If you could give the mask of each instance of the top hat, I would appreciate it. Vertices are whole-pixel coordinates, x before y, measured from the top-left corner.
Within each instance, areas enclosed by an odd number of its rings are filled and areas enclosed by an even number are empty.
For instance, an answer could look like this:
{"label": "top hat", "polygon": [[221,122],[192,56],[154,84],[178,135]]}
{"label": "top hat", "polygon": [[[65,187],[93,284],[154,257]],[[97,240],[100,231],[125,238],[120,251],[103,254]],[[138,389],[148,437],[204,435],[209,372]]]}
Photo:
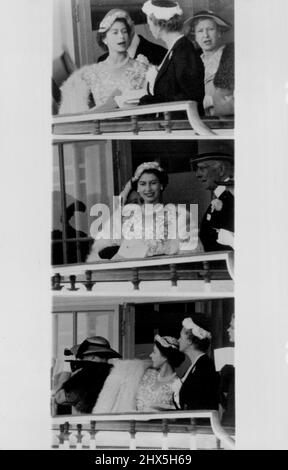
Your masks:
{"label": "top hat", "polygon": [[209,152],[207,153],[203,153],[192,156],[190,160],[191,165],[193,170],[195,170],[195,165],[196,165],[205,161],[212,161],[210,160],[219,161],[228,161],[232,163],[234,163],[234,156],[231,154],[220,152]]}
{"label": "top hat", "polygon": [[185,25],[189,25],[189,24],[193,26],[194,22],[199,19],[213,19],[217,25],[221,27],[226,30],[231,29],[232,26],[222,18],[214,13],[213,11],[207,10],[203,10],[198,12],[194,15],[193,16],[188,18],[184,23]]}

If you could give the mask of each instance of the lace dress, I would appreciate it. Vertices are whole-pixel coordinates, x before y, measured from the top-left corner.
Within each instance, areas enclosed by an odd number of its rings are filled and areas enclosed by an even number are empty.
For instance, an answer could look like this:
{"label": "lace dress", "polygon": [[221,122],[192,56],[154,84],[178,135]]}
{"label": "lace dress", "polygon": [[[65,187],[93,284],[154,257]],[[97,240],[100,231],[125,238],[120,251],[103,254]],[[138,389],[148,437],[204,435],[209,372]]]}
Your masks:
{"label": "lace dress", "polygon": [[172,410],[176,408],[173,402],[173,393],[172,386],[176,378],[176,374],[170,375],[164,382],[163,378],[159,379],[159,373],[156,369],[149,368],[145,373],[140,383],[136,397],[136,405],[137,411],[142,411],[146,412],[160,410]]}
{"label": "lace dress", "polygon": [[197,250],[197,241],[198,229],[194,226],[191,231],[189,215],[185,208],[181,214],[176,205],[172,204],[163,205],[162,203],[154,206],[153,211],[148,212],[145,208],[145,205],[139,206],[137,211],[133,211],[132,215],[126,218],[124,213],[128,213],[131,209],[131,205],[125,206],[123,210],[122,231],[122,248],[128,250],[135,246],[140,245],[144,247],[145,256],[170,255],[176,254],[183,250]]}
{"label": "lace dress", "polygon": [[139,59],[134,60],[128,57],[120,66],[111,64],[109,57],[106,60],[96,64],[85,66],[73,73],[61,87],[61,102],[59,114],[64,114],[81,112],[89,110],[89,95],[92,94],[95,104],[95,109],[105,103],[114,91],[118,89],[123,93],[135,90],[145,89],[146,85],[146,67],[144,57]]}
{"label": "lace dress", "polygon": [[[181,210],[174,204],[159,204],[153,208],[153,217],[150,213],[146,218],[147,212],[144,205],[127,204],[122,210],[122,217],[115,216],[114,220],[121,220],[122,225],[116,230],[119,234],[119,239],[103,240],[100,233],[95,236],[93,233],[95,241],[87,261],[92,262],[98,259],[98,250],[109,246],[118,245],[120,248],[117,255],[127,259],[140,258],[163,255],[173,255],[185,251],[202,252],[203,248],[201,243],[198,239],[198,225],[190,218],[190,214],[185,209]],[[112,224],[109,219],[110,229]]]}

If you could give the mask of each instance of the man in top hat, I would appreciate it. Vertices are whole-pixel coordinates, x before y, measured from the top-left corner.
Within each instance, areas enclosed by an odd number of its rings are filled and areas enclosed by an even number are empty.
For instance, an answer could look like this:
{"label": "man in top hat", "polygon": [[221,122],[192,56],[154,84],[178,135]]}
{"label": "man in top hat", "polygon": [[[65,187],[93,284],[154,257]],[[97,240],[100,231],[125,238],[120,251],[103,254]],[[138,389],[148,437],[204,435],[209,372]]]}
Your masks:
{"label": "man in top hat", "polygon": [[[146,39],[141,35],[137,34],[135,30],[135,26],[129,14],[124,10],[114,9],[116,10],[111,10],[111,13],[124,12],[127,22],[131,28],[131,32],[132,32],[130,44],[127,51],[130,58],[135,59],[139,55],[144,55],[152,65],[160,65],[167,51],[165,48],[157,44],[151,42]],[[105,53],[98,58],[98,62],[104,61],[108,57],[108,53]]]}
{"label": "man in top hat", "polygon": [[65,350],[66,355],[75,355],[77,359],[66,361],[70,362],[72,373],[70,377],[56,390],[55,397],[56,404],[66,405],[70,405],[75,409],[76,413],[91,413],[93,409],[99,394],[110,371],[113,366],[106,361],[111,358],[121,358],[120,354],[113,350],[110,346],[109,342],[104,338],[100,336],[96,336],[85,339],[80,345],[75,346],[69,350]]}
{"label": "man in top hat", "polygon": [[234,159],[232,155],[220,152],[213,152],[195,155],[191,160],[192,168],[196,173],[197,178],[202,184],[205,189],[210,191],[212,196],[211,202],[205,213],[201,222],[199,235],[205,251],[231,250],[234,231],[234,196],[229,188],[233,181],[234,167]]}

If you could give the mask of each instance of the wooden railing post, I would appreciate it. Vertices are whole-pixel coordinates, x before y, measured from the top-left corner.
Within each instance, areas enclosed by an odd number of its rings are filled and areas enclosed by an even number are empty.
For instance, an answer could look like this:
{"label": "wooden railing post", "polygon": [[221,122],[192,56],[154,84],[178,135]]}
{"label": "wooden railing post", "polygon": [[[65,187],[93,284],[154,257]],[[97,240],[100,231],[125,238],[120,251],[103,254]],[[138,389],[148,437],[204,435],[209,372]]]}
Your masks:
{"label": "wooden railing post", "polygon": [[79,289],[75,287],[76,282],[76,278],[77,279],[75,275],[70,275],[69,278],[71,287],[67,290],[71,291],[75,291],[79,290]]}
{"label": "wooden railing post", "polygon": [[211,289],[211,275],[210,271],[209,262],[208,261],[204,261],[203,264],[203,269],[204,267],[203,273],[203,277],[205,285],[204,286],[205,291],[210,291]]}
{"label": "wooden railing post", "polygon": [[92,289],[95,283],[96,282],[92,281],[92,271],[90,270],[86,270],[85,273],[86,281],[84,282],[85,288],[86,286],[87,291],[92,291]]}
{"label": "wooden railing post", "polygon": [[165,111],[167,112],[164,112],[164,126],[166,133],[171,133],[172,126],[171,123],[171,113],[169,111]]}
{"label": "wooden railing post", "polygon": [[59,449],[63,449],[64,447],[64,424],[60,424],[59,429],[60,432],[58,436],[57,436],[59,439]]}
{"label": "wooden railing post", "polygon": [[56,291],[60,291],[64,286],[60,284],[61,282],[61,277],[59,273],[56,273],[52,278],[52,290]]}
{"label": "wooden railing post", "polygon": [[132,115],[131,118],[132,127],[132,131],[134,135],[137,135],[139,132],[138,117],[136,115]]}
{"label": "wooden railing post", "polygon": [[130,442],[129,449],[131,450],[135,450],[136,448],[136,424],[135,420],[131,420],[130,423]]}
{"label": "wooden railing post", "polygon": [[69,422],[65,422],[64,425],[64,449],[70,449],[70,445],[69,438],[71,433],[69,431]]}
{"label": "wooden railing post", "polygon": [[82,449],[82,438],[83,436],[81,432],[82,430],[82,424],[77,424],[77,441],[76,448],[78,449]]}
{"label": "wooden railing post", "polygon": [[96,135],[100,135],[102,134],[101,127],[101,122],[100,120],[96,120],[94,121],[95,127],[94,134]]}
{"label": "wooden railing post", "polygon": [[132,281],[134,288],[134,290],[139,290],[139,284],[140,284],[138,268],[132,268]]}
{"label": "wooden railing post", "polygon": [[96,433],[97,435],[96,426],[96,421],[94,420],[90,422],[90,449],[96,449]]}
{"label": "wooden railing post", "polygon": [[167,419],[163,419],[162,422],[162,434],[163,432],[162,441],[162,450],[168,450],[168,434],[169,430],[168,425],[168,421]]}
{"label": "wooden railing post", "polygon": [[178,276],[177,275],[177,269],[175,264],[170,264],[170,276],[172,287],[177,287]]}
{"label": "wooden railing post", "polygon": [[197,429],[196,422],[194,418],[191,418],[190,423],[190,447],[189,445],[190,450],[197,450],[197,446],[196,439]]}

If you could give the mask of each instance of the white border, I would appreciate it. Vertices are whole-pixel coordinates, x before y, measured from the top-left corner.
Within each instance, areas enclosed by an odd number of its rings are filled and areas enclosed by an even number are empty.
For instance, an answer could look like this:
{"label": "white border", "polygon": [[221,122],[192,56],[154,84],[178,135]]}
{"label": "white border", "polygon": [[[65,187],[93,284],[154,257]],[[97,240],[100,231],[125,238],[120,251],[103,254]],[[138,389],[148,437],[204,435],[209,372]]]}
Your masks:
{"label": "white border", "polygon": [[[236,0],[237,114],[236,130],[237,270],[236,318],[237,400],[237,447],[241,449],[287,449],[288,307],[287,272],[287,179],[288,169],[287,146],[287,36],[288,0]],[[51,2],[44,0],[15,0],[2,6],[3,19],[1,29],[1,171],[1,268],[0,272],[1,308],[0,358],[1,363],[0,444],[1,449],[44,449],[50,446],[49,388],[50,344],[49,240],[47,236],[50,229],[50,185],[51,165],[49,116],[50,112]]]}

